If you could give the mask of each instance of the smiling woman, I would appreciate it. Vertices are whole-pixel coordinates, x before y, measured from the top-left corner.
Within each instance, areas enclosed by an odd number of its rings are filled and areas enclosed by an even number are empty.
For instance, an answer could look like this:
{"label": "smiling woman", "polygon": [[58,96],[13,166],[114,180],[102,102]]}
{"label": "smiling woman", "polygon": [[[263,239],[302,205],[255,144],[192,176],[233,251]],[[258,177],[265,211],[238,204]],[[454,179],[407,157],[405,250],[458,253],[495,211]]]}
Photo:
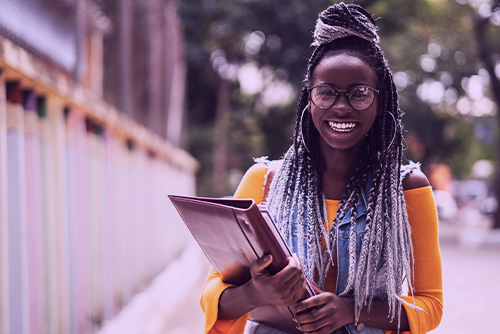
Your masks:
{"label": "smiling woman", "polygon": [[[252,198],[257,202],[266,202],[287,243],[296,255],[288,259],[288,265],[276,275],[269,275],[265,268],[272,262],[268,256],[258,260],[251,267],[252,279],[240,286],[226,285],[213,269],[206,283],[201,302],[206,314],[206,333],[286,333],[282,325],[287,319],[274,318],[264,321],[255,319],[251,310],[270,304],[293,307],[296,311],[297,333],[378,333],[404,331],[423,334],[439,325],[442,313],[441,262],[438,243],[436,207],[428,181],[415,162],[402,167],[403,130],[396,86],[386,60],[379,46],[375,20],[360,6],[340,3],[329,7],[319,15],[312,44],[315,48],[310,59],[297,107],[293,143],[282,161],[258,163],[247,172],[235,193],[235,197]],[[314,284],[316,296],[301,301],[307,280]],[[409,296],[403,296],[402,288],[405,278],[409,286]]]}

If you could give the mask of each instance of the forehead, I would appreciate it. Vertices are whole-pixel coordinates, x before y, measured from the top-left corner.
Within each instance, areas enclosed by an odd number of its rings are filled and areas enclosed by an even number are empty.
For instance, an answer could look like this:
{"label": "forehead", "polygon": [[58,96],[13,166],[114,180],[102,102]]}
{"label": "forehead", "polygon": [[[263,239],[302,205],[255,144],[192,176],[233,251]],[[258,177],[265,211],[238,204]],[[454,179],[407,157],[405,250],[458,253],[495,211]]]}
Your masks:
{"label": "forehead", "polygon": [[325,56],[319,63],[313,74],[313,85],[324,83],[332,84],[340,88],[360,84],[368,85],[374,88],[378,88],[378,81],[376,75],[368,64],[359,58],[345,54],[339,54],[337,55]]}

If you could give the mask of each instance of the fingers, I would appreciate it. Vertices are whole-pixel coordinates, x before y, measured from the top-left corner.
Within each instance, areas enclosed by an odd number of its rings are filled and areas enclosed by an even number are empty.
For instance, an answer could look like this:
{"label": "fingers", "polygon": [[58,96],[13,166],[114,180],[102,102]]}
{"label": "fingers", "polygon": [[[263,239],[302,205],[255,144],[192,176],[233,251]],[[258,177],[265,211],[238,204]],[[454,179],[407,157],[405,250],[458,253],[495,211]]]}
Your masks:
{"label": "fingers", "polygon": [[294,254],[296,256],[294,256],[287,258],[287,265],[281,271],[274,275],[276,278],[282,280],[285,284],[290,281],[294,282],[298,279],[304,276],[302,268],[300,261],[296,255]]}
{"label": "fingers", "polygon": [[252,283],[261,301],[266,303],[279,304],[290,306],[296,304],[299,299],[303,296],[306,288],[306,282],[299,259],[296,255],[288,258],[286,265],[281,271],[274,275],[270,275],[266,269],[272,263],[272,256],[267,255],[255,261],[250,269],[252,277]]}
{"label": "fingers", "polygon": [[306,281],[302,274],[295,280],[291,280],[287,282],[288,283],[284,285],[284,289],[289,291],[289,297],[290,295],[289,303],[285,306],[290,306],[294,305],[301,299],[305,292],[306,288]]}
{"label": "fingers", "polygon": [[292,257],[296,262],[301,271],[303,270],[300,259],[299,258],[297,254],[295,253],[293,253]]}
{"label": "fingers", "polygon": [[310,286],[312,287],[313,291],[316,295],[318,295],[324,292],[324,291],[317,287],[313,282],[309,281],[308,281]]}
{"label": "fingers", "polygon": [[305,312],[313,309],[319,306],[323,306],[324,305],[328,302],[327,297],[323,295],[325,294],[320,294],[307,299],[295,305],[295,308],[296,312]]}
{"label": "fingers", "polygon": [[309,334],[328,334],[332,333],[337,329],[341,327],[341,326],[337,327],[328,320],[328,318],[323,318],[318,321],[314,323],[306,324],[301,324],[297,326],[298,329],[303,332]]}
{"label": "fingers", "polygon": [[313,309],[310,308],[304,309],[302,313],[297,313],[295,317],[299,328],[302,332],[309,333],[332,333],[336,328],[333,327],[332,320],[334,320],[334,314],[327,314],[323,308],[324,305],[322,305],[317,308]]}
{"label": "fingers", "polygon": [[348,310],[352,307],[345,303],[343,299],[329,292],[325,292],[321,294],[310,298],[296,305],[295,309],[298,312],[295,316],[296,321],[301,331],[308,333],[315,333],[319,334],[324,333],[330,333],[344,325],[353,321],[354,319],[353,312]]}

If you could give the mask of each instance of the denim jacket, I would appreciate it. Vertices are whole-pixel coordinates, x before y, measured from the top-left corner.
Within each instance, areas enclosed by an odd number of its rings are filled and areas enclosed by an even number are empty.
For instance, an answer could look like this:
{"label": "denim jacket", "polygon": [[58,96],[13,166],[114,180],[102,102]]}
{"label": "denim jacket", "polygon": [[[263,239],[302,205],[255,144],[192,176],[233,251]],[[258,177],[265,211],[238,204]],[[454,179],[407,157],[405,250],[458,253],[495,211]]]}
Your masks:
{"label": "denim jacket", "polygon": [[[349,210],[340,223],[338,227],[337,250],[337,275],[336,294],[338,295],[344,291],[348,283],[349,261],[349,239],[351,226],[350,222],[351,216],[351,211]],[[371,186],[371,179],[370,177],[359,199],[357,208],[356,217],[356,263],[358,263],[363,239],[365,234],[366,225],[367,209],[369,194]],[[377,283],[374,299],[387,299],[385,284],[385,273],[383,273],[380,266],[377,271]],[[351,334],[359,333],[366,334],[383,334],[385,330],[365,326],[361,330],[361,326],[357,326],[361,331],[357,330],[353,323],[345,325],[347,331]],[[347,297],[354,298],[354,292],[352,289],[342,296]]]}
{"label": "denim jacket", "polygon": [[[350,209],[339,224],[338,228],[337,249],[337,275],[336,294],[338,295],[344,291],[348,282],[349,260],[349,240],[351,225],[350,223],[351,215]],[[356,216],[356,263],[358,263],[363,239],[365,234],[366,227],[367,209],[368,201],[371,185],[371,175],[358,201]],[[381,300],[387,300],[385,271],[382,268],[382,260],[377,269],[376,276],[376,288],[374,294],[374,299]],[[353,324],[349,324],[344,326],[348,333],[353,334],[383,334],[385,330],[364,326],[359,332]],[[420,169],[419,165],[412,162],[407,165],[401,166],[401,180],[414,169]],[[293,226],[294,238],[292,247],[294,252],[298,253],[297,241],[296,237],[298,227],[295,223]],[[355,292],[351,290],[342,296],[353,298]],[[304,249],[306,249],[306,240],[304,240]],[[345,333],[345,330],[339,332]]]}
{"label": "denim jacket", "polygon": [[[343,218],[338,227],[337,252],[337,276],[336,293],[337,295],[344,291],[347,285],[348,280],[349,262],[349,244],[351,211],[349,210]],[[366,185],[358,201],[356,216],[356,263],[358,263],[363,239],[366,228],[367,208],[369,195],[371,186],[371,174]],[[374,295],[374,299],[383,300],[387,300],[385,272],[382,269],[382,261],[376,271],[376,289]],[[358,326],[359,330],[351,323],[335,331],[335,334],[347,333],[350,334],[384,334],[384,330],[366,326]],[[298,224],[294,223],[292,226],[292,246],[291,244],[292,251],[298,254]],[[401,180],[414,169],[420,169],[419,164],[411,162],[407,165],[401,166]],[[353,298],[354,296],[354,291],[350,290],[343,296]],[[304,249],[307,249],[307,240],[303,240]],[[307,226],[304,226],[304,233],[307,234]]]}
{"label": "denim jacket", "polygon": [[[349,211],[338,225],[337,258],[338,272],[337,276],[336,295],[344,291],[348,282],[349,260],[349,251],[348,249],[349,243],[351,211]],[[366,226],[367,209],[368,201],[371,185],[371,177],[370,175],[364,190],[359,199],[356,215],[356,263],[358,263],[363,239],[365,234]],[[376,273],[376,289],[374,295],[374,299],[383,300],[387,300],[385,270],[382,270],[382,261],[378,267]],[[356,327],[352,323],[345,326],[350,334],[360,333],[373,334],[383,334],[385,330],[365,326],[361,331],[357,331]],[[401,166],[401,180],[403,180],[408,173],[415,169],[420,169],[419,164],[411,162],[407,165]],[[343,296],[352,298],[355,297],[352,290]]]}

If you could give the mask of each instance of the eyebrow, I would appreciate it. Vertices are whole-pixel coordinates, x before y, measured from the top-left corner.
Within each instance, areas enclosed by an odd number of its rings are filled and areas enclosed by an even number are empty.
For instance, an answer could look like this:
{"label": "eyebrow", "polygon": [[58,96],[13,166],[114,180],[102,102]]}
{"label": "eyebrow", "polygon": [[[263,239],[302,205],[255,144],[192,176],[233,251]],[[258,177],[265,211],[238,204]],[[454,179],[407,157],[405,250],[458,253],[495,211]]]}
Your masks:
{"label": "eyebrow", "polygon": [[[376,88],[373,86],[369,84],[363,83],[357,83],[355,84],[349,85],[346,90],[348,90],[358,86],[367,86],[374,89],[378,90],[378,88]],[[335,89],[340,89],[337,85],[330,83],[325,82],[321,82],[319,83],[311,86],[311,87],[319,85],[327,85]]]}

